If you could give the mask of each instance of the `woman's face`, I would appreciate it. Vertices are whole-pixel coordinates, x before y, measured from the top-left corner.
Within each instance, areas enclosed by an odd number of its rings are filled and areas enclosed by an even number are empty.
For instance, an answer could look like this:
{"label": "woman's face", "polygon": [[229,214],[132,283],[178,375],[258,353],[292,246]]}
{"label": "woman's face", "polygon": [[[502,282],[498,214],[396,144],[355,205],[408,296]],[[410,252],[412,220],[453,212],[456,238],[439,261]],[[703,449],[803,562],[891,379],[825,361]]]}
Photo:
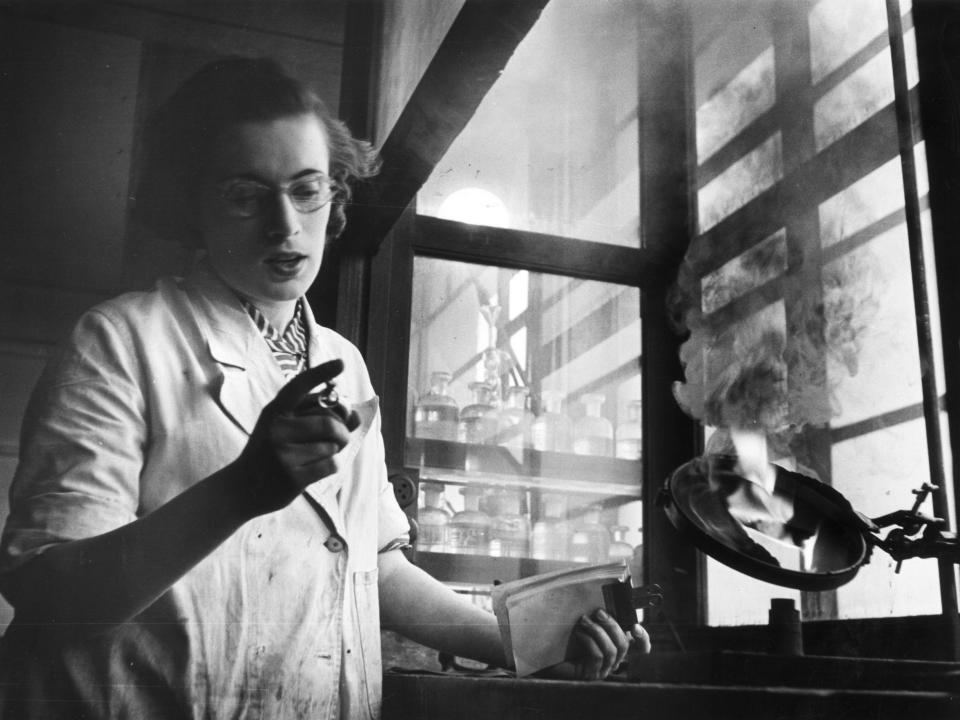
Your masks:
{"label": "woman's face", "polygon": [[227,129],[214,144],[202,190],[201,229],[203,242],[214,270],[227,285],[256,305],[270,317],[273,311],[283,314],[309,287],[317,276],[321,264],[330,209],[329,202],[316,210],[309,210],[318,189],[325,192],[329,168],[329,150],[326,134],[319,120],[311,113],[262,122],[242,123]]}

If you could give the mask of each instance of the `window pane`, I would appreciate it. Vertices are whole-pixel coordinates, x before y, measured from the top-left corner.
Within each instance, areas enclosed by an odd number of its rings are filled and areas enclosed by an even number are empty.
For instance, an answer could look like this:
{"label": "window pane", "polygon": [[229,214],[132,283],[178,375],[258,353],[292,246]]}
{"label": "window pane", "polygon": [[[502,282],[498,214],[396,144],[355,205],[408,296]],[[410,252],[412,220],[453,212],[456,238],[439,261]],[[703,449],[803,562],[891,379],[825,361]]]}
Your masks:
{"label": "window pane", "polygon": [[707,621],[709,625],[764,625],[768,623],[770,603],[773,598],[793,598],[797,607],[800,607],[800,592],[795,590],[774,585],[757,580],[736,571],[708,557],[706,582],[709,595]]}
{"label": "window pane", "polygon": [[[834,445],[832,458],[834,483],[856,508],[869,516],[874,517],[899,509],[910,509],[915,498],[910,491],[930,479],[926,453],[926,434],[922,418],[848,440]],[[865,565],[850,583],[837,590],[839,614],[844,618],[873,617],[940,613],[940,601],[937,563],[931,560],[915,559],[905,561],[897,575],[895,561],[882,551],[874,551],[869,564]],[[920,511],[933,516],[929,499]]]}
{"label": "window pane", "polygon": [[751,122],[775,104],[774,55],[772,47],[767,47],[732,80],[698,107],[696,115],[697,129],[696,133],[698,160],[703,162],[746,127]]}
{"label": "window pane", "polygon": [[787,252],[785,231],[781,229],[776,233],[727,263],[717,270],[704,276],[701,283],[701,307],[703,312],[708,314],[720,309],[731,301],[782,275],[787,269]]}
{"label": "window pane", "polygon": [[830,90],[816,103],[814,111],[814,123],[817,151],[821,150],[844,135],[893,101],[894,97],[890,50],[886,48]]}
{"label": "window pane", "polygon": [[885,0],[821,0],[811,11],[809,16],[811,67],[812,81],[816,84],[880,36],[886,36],[887,30],[886,5]]}
{"label": "window pane", "polygon": [[[529,541],[523,557],[545,558],[535,553],[536,522],[552,517],[569,523],[570,530],[587,523],[593,509],[604,540],[603,554],[592,561],[616,559],[641,544],[640,303],[638,288],[552,275],[417,256],[414,263],[409,378],[412,409],[408,419],[407,463],[419,467],[424,487],[440,494],[429,501],[455,513],[468,510],[469,499],[464,493],[480,492],[482,503],[479,509],[495,521],[502,492],[520,492]],[[486,544],[480,552],[472,553],[457,544],[435,545],[432,552],[502,555],[502,547]],[[566,551],[547,560],[585,561],[571,535]]]}
{"label": "window pane", "polygon": [[578,0],[552,0],[521,44],[461,135],[457,138],[417,196],[419,213],[466,222],[547,233],[630,247],[639,247],[638,72],[637,49],[640,6],[632,0],[585,3]]}
{"label": "window pane", "polygon": [[825,295],[832,310],[833,319],[827,330],[832,341],[831,353],[828,358],[828,373],[834,400],[833,426],[843,426],[921,402],[920,370],[909,256],[904,225],[899,226],[874,238],[867,244],[825,265]]}
{"label": "window pane", "polygon": [[902,211],[903,203],[903,179],[901,162],[898,155],[880,167],[852,184],[819,205],[820,244],[825,248],[851,237],[877,223]]}
{"label": "window pane", "polygon": [[[416,257],[411,336],[410,379],[417,392],[429,386],[430,374],[437,370],[452,373],[448,390],[462,408],[473,398],[468,384],[488,379],[483,352],[492,342],[509,356],[502,359],[501,393],[510,385],[529,387],[532,407],[537,410],[543,390],[562,393],[566,412],[574,419],[582,414],[578,400],[583,394],[600,392],[608,396],[601,413],[615,425],[627,420],[627,403],[639,399],[639,366],[640,344],[639,296],[638,288],[525,271],[422,257]],[[498,309],[505,305],[525,308],[510,318]],[[526,357],[519,356],[513,342],[526,346]],[[497,308],[494,327],[489,323],[490,311],[483,308]],[[499,294],[498,289],[510,294],[509,298]]]}
{"label": "window pane", "polygon": [[781,134],[777,132],[705,185],[699,192],[700,232],[707,230],[773,185],[782,178],[783,171]]}

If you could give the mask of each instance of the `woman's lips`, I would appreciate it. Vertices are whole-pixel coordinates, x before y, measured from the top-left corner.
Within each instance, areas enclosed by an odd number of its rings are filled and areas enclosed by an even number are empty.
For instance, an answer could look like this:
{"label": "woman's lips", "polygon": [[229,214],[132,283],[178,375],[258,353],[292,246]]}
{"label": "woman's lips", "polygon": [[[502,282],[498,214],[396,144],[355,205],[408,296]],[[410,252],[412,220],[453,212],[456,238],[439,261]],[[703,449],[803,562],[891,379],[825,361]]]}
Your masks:
{"label": "woman's lips", "polygon": [[297,254],[271,256],[264,260],[264,264],[268,267],[273,274],[285,278],[294,277],[302,270],[308,256]]}

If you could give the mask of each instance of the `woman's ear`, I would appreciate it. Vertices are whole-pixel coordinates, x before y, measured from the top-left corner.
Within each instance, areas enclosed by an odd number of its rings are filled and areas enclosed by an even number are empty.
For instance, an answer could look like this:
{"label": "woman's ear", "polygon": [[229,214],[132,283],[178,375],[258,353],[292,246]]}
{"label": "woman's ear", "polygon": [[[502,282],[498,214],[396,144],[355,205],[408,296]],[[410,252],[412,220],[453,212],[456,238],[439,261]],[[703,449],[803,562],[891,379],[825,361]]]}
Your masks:
{"label": "woman's ear", "polygon": [[343,206],[339,204],[331,204],[331,209],[328,221],[326,232],[327,243],[329,244],[335,241],[343,232],[346,226],[346,218]]}

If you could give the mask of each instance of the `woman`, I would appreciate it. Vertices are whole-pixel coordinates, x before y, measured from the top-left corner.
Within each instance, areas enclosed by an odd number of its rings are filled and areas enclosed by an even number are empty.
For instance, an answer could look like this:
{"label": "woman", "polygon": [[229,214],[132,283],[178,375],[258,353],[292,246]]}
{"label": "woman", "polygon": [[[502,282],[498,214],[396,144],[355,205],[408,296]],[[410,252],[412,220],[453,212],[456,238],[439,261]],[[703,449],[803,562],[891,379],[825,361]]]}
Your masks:
{"label": "woman", "polygon": [[[127,294],[87,312],[38,385],[25,418],[21,459],[12,490],[12,507],[0,549],[0,586],[17,611],[4,645],[9,717],[377,717],[380,704],[379,621],[437,649],[505,665],[496,622],[407,562],[399,550],[406,542],[407,522],[386,481],[377,400],[359,352],[341,336],[316,324],[303,295],[317,276],[326,239],[342,231],[351,182],[375,172],[375,154],[329,116],[317,98],[267,60],[227,59],[202,68],[160,110],[150,127],[136,210],[141,221],[164,237],[203,249],[203,259],[187,279],[162,279],[151,292]],[[614,621],[604,616],[585,619],[571,635],[570,656],[583,677],[602,677],[623,658],[629,641]],[[305,412],[311,388],[335,377],[340,398],[353,412]]]}

